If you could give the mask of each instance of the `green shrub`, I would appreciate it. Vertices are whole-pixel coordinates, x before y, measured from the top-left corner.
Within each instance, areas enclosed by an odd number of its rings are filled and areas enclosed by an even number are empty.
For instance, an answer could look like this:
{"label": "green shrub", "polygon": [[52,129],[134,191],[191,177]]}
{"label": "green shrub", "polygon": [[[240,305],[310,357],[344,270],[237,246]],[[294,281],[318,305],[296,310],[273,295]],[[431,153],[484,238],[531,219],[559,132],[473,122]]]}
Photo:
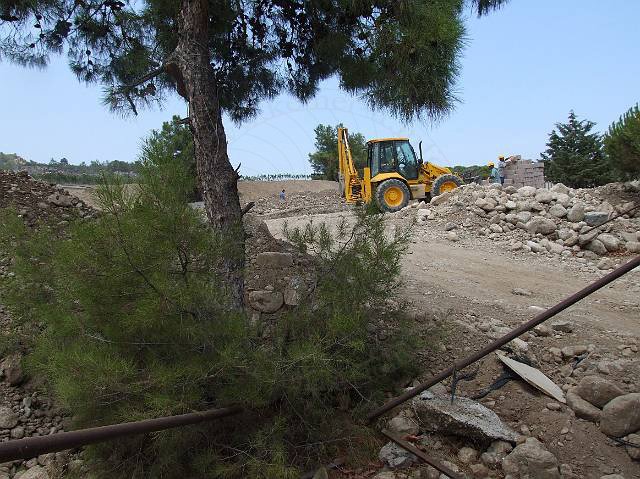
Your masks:
{"label": "green shrub", "polygon": [[[46,378],[56,398],[73,416],[77,426],[84,427],[183,413],[234,404],[246,405],[248,412],[234,418],[115,441],[87,448],[94,477],[165,477],[276,478],[299,477],[300,471],[352,446],[359,448],[374,441],[369,431],[349,418],[374,405],[399,377],[405,377],[411,370],[414,342],[400,315],[382,306],[399,285],[400,258],[406,246],[407,234],[386,234],[383,216],[362,211],[351,225],[343,224],[334,238],[325,227],[312,225],[291,235],[297,246],[315,252],[319,278],[313,299],[279,318],[274,333],[265,341],[241,314],[232,312],[216,273],[220,260],[237,253],[233,238],[219,238],[186,202],[193,189],[193,178],[186,166],[147,143],[143,151],[140,187],[135,193],[126,192],[116,177],[109,180],[97,192],[104,212],[96,220],[73,223],[62,237],[45,228],[35,231],[27,230],[13,212],[5,212],[0,219],[3,246],[14,251],[13,278],[2,292],[14,315],[42,333],[34,335],[27,363],[31,371]],[[368,330],[384,321],[390,337],[382,341]]]}

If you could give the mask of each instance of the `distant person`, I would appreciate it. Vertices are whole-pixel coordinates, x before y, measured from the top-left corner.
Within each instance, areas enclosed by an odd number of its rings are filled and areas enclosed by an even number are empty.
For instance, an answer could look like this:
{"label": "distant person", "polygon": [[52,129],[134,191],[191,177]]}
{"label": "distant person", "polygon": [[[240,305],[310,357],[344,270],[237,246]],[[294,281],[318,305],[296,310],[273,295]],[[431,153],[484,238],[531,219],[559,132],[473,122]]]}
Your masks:
{"label": "distant person", "polygon": [[504,185],[505,177],[505,169],[507,165],[512,160],[506,160],[505,162],[505,158],[502,154],[498,158],[498,165],[497,167],[498,171],[498,175],[500,182],[501,185]]}
{"label": "distant person", "polygon": [[499,171],[497,167],[495,166],[494,162],[490,162],[489,161],[488,166],[492,168],[489,177],[490,183],[499,183],[500,181]]}
{"label": "distant person", "polygon": [[286,198],[285,189],[282,189],[282,190],[279,194],[280,201],[283,202],[287,199]]}

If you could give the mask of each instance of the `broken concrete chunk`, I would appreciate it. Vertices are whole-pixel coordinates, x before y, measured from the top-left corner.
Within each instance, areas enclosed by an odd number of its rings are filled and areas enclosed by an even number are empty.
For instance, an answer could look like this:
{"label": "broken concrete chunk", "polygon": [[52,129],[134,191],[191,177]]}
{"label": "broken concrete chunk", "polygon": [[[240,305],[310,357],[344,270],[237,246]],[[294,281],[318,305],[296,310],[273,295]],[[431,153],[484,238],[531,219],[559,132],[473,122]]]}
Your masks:
{"label": "broken concrete chunk", "polygon": [[414,410],[423,429],[435,432],[441,432],[452,435],[458,435],[472,441],[476,441],[481,444],[487,444],[495,440],[501,440],[515,442],[517,434],[502,422],[500,418],[492,411],[481,404],[468,398],[462,397],[457,397],[452,404],[450,398],[446,396],[435,396],[431,399],[427,399],[423,396],[419,396],[412,401]]}
{"label": "broken concrete chunk", "polygon": [[502,353],[496,352],[496,354],[500,360],[508,367],[530,384],[539,390],[562,403],[566,402],[564,395],[561,388],[539,370],[520,362],[514,360],[503,355]]}
{"label": "broken concrete chunk", "polygon": [[574,392],[582,398],[597,407],[600,408],[604,407],[608,402],[615,398],[624,394],[624,392],[618,386],[607,380],[598,376],[585,376],[580,381]]}
{"label": "broken concrete chunk", "polygon": [[293,258],[292,254],[288,253],[274,252],[262,252],[257,255],[257,261],[258,265],[265,267],[279,268],[290,267],[293,263]]}
{"label": "broken concrete chunk", "polygon": [[601,417],[600,430],[607,435],[617,437],[622,437],[640,430],[640,393],[632,393],[616,397],[604,406]]}

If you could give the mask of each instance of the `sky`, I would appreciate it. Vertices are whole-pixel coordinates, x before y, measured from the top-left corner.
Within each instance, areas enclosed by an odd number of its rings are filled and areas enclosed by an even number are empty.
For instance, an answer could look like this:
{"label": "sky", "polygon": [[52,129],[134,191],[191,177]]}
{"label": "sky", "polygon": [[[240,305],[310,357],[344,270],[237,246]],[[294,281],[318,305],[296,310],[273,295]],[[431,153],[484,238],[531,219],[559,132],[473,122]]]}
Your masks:
{"label": "sky", "polygon": [[[258,117],[239,125],[226,121],[230,159],[235,167],[241,162],[241,174],[310,173],[308,154],[313,151],[314,138],[313,129],[320,123],[334,125],[341,122],[353,132],[362,132],[366,138],[408,136],[416,148],[422,139],[425,160],[446,166],[483,164],[501,155],[519,154],[537,160],[555,123],[564,121],[572,108],[580,118],[592,120],[602,132],[625,111],[640,100],[640,27],[640,0],[513,0],[500,10],[478,19],[469,12],[467,20],[467,45],[461,59],[461,74],[455,90],[460,100],[452,114],[435,124],[428,121],[403,124],[384,111],[371,111],[366,103],[341,91],[335,78],[323,82],[318,95],[305,105],[286,94],[263,104]],[[40,162],[66,157],[71,163],[136,159],[142,139],[174,114],[185,117],[186,104],[176,96],[168,99],[162,110],[144,110],[136,117],[123,118],[110,112],[101,103],[101,87],[81,85],[70,71],[64,57],[54,57],[48,68],[41,70],[26,69],[0,60],[0,151]]]}

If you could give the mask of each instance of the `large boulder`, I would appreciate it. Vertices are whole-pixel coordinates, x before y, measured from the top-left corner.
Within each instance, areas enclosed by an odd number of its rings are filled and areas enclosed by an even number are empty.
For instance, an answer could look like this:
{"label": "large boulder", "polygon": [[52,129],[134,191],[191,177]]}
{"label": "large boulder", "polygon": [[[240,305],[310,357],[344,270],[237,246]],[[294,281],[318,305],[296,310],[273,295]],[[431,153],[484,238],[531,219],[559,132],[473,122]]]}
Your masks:
{"label": "large boulder", "polygon": [[282,268],[291,266],[293,263],[293,258],[292,254],[288,253],[274,252],[262,252],[257,255],[257,263],[259,266],[273,268]]}
{"label": "large boulder", "polygon": [[596,407],[572,391],[567,391],[566,398],[567,404],[574,412],[577,417],[593,422],[600,420],[601,415],[601,411]]}
{"label": "large boulder", "polygon": [[273,313],[279,310],[282,306],[284,302],[283,294],[278,291],[259,290],[249,292],[249,302],[252,308],[265,313]]}
{"label": "large boulder", "polygon": [[567,211],[565,207],[560,204],[555,204],[549,208],[549,213],[554,216],[558,218],[561,218],[567,215]]}
{"label": "large boulder", "polygon": [[495,413],[481,404],[468,398],[462,397],[457,397],[452,405],[450,397],[423,393],[412,401],[412,405],[423,430],[445,433],[449,435],[456,435],[481,444],[488,444],[496,440],[515,441],[517,434],[503,423]]}
{"label": "large boulder", "polygon": [[624,392],[615,384],[599,376],[592,376],[583,377],[574,391],[577,394],[583,399],[600,408],[604,407],[608,402],[615,398],[624,394]]}
{"label": "large boulder", "polygon": [[597,238],[605,247],[608,252],[617,251],[620,247],[620,241],[616,237],[611,234],[607,233],[601,233]]}
{"label": "large boulder", "polygon": [[631,393],[614,398],[604,406],[602,413],[600,425],[600,430],[607,435],[617,437],[622,437],[640,430],[640,393]]}
{"label": "large boulder", "polygon": [[21,384],[25,379],[25,375],[22,368],[21,363],[21,359],[20,355],[10,355],[2,361],[0,365],[0,369],[4,375],[7,382],[12,386],[16,386]]}
{"label": "large boulder", "polygon": [[570,191],[571,191],[570,188],[561,183],[556,183],[550,190],[550,191],[555,193],[569,195]]}
{"label": "large boulder", "polygon": [[538,202],[543,203],[550,203],[553,199],[553,195],[549,190],[543,189],[538,189],[537,192],[535,196],[535,200]]}
{"label": "large boulder", "polygon": [[569,210],[567,214],[567,220],[576,223],[584,220],[585,214],[584,206],[581,202],[576,202]]}
{"label": "large boulder", "polygon": [[554,221],[543,217],[538,216],[531,219],[526,225],[527,230],[532,234],[540,233],[546,235],[553,233],[556,229],[556,225]]}
{"label": "large boulder", "polygon": [[517,191],[517,194],[522,197],[533,197],[536,195],[536,191],[537,191],[535,187],[527,186],[522,186],[524,187],[520,187]]}
{"label": "large boulder", "polygon": [[502,462],[503,471],[515,479],[560,479],[561,476],[559,471],[557,458],[550,452],[535,438],[529,437],[524,443],[517,446]]}
{"label": "large boulder", "polygon": [[11,408],[4,406],[0,406],[0,429],[11,429],[15,427],[18,423],[18,416]]}
{"label": "large boulder", "polygon": [[593,212],[589,212],[585,213],[584,220],[589,226],[598,226],[602,224],[607,221],[609,217],[609,213],[605,211],[595,211]]}

